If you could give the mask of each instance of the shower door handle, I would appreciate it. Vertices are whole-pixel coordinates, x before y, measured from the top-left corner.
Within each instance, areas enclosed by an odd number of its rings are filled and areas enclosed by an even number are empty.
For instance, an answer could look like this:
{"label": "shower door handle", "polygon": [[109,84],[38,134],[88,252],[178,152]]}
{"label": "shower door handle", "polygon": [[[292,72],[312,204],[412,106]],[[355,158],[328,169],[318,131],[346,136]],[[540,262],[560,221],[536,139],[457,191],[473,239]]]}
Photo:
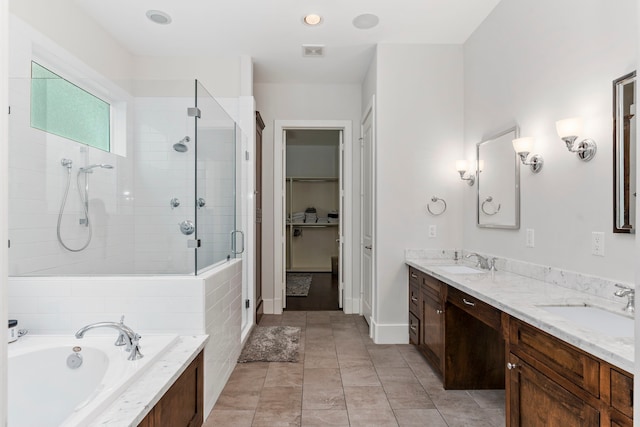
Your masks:
{"label": "shower door handle", "polygon": [[[233,230],[231,233],[231,237],[232,253],[235,255],[242,254],[245,250],[244,238],[244,234],[243,231],[239,230]],[[242,249],[241,251],[237,251],[236,244],[236,234],[240,232],[242,245]]]}

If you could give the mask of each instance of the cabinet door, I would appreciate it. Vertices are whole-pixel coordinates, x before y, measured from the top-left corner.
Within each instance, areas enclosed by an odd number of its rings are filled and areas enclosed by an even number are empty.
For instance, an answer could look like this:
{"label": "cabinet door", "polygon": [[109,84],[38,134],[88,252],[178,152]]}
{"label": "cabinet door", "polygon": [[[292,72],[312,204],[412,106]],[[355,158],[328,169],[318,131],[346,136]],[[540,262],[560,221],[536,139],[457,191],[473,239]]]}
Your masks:
{"label": "cabinet door", "polygon": [[509,407],[507,413],[510,414],[509,427],[562,427],[585,426],[600,426],[599,412],[591,406],[554,382],[547,377],[512,354],[510,354],[509,361],[514,367],[508,371],[508,378],[510,389],[508,400]]}
{"label": "cabinet door", "polygon": [[422,312],[421,335],[421,346],[425,355],[431,362],[434,368],[442,373],[442,359],[444,348],[443,333],[444,319],[441,299],[434,297],[430,292],[422,292]]}

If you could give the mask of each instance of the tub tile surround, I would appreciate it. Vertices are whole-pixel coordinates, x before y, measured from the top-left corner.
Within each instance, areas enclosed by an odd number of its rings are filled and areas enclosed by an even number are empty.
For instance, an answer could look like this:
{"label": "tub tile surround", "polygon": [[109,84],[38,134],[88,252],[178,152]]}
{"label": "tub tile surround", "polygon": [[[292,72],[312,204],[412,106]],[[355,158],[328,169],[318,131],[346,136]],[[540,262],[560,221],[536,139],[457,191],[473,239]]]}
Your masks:
{"label": "tub tile surround", "polygon": [[181,336],[175,344],[152,365],[148,368],[136,382],[128,388],[99,416],[89,426],[123,426],[128,425],[133,426],[138,425],[175,381],[196,357],[200,351],[204,348],[208,338],[204,335],[197,336]]}
{"label": "tub tile surround", "polygon": [[[437,267],[454,263],[453,259],[438,255],[443,251],[422,251],[406,250],[406,263],[503,311],[629,372],[634,372],[634,337],[612,337],[577,325],[559,316],[550,313],[538,306],[551,305],[574,305],[587,304],[625,315],[622,310],[626,304],[626,299],[613,296],[615,281],[509,259],[499,258],[496,263],[498,271],[473,274],[450,274]],[[458,261],[459,264],[472,265],[467,259]],[[457,251],[465,256],[469,251]],[[436,257],[429,258],[430,253],[436,253]]]}
{"label": "tub tile surround", "polygon": [[[19,320],[19,328],[28,329],[32,334],[46,335],[73,334],[81,327],[90,323],[102,321],[119,321],[121,315],[125,314],[125,323],[141,334],[143,346],[145,334],[176,334],[182,336],[206,335],[210,338],[205,348],[204,372],[204,411],[206,416],[213,406],[232,372],[242,347],[241,333],[242,321],[242,275],[243,263],[241,259],[234,259],[203,273],[199,276],[175,276],[49,277],[10,277],[8,289],[9,318]],[[107,328],[92,330],[90,334],[115,335],[115,331]]]}

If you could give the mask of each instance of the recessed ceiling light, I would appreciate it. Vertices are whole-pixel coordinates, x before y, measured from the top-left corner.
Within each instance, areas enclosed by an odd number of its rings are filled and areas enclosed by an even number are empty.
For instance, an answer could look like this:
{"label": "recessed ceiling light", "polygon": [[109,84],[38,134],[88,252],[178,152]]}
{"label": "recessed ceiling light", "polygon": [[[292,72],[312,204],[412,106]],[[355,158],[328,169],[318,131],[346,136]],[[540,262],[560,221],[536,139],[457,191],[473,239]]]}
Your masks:
{"label": "recessed ceiling light", "polygon": [[170,16],[166,13],[162,11],[156,10],[148,10],[146,13],[147,18],[154,22],[158,24],[165,25],[170,24],[172,20]]}
{"label": "recessed ceiling light", "polygon": [[311,26],[315,26],[321,23],[323,18],[319,15],[315,14],[309,14],[305,16],[304,15],[303,22],[306,24]]}
{"label": "recessed ceiling light", "polygon": [[359,29],[369,29],[374,27],[378,25],[380,19],[375,14],[362,14],[354,18],[353,23],[354,26]]}

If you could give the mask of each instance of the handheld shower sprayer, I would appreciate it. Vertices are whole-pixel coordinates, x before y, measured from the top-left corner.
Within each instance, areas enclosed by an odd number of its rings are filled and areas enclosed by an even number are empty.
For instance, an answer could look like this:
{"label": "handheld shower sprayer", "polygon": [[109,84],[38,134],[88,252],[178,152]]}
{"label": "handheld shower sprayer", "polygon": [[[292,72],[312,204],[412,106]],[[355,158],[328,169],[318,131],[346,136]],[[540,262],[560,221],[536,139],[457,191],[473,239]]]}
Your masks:
{"label": "handheld shower sprayer", "polygon": [[[78,194],[84,211],[84,218],[79,219],[80,224],[88,228],[88,236],[84,245],[78,249],[74,249],[66,245],[63,240],[61,234],[61,224],[65,206],[67,201],[71,178],[72,160],[63,158],[60,165],[67,168],[67,182],[58,217],[57,228],[57,235],[59,243],[66,249],[72,252],[79,252],[87,248],[92,238],[92,227],[89,218],[89,206],[88,199],[89,183],[87,174],[92,173],[95,168],[113,169],[114,167],[109,164],[94,164],[79,168],[76,178]],[[84,176],[84,195],[80,181],[80,176]]]}

